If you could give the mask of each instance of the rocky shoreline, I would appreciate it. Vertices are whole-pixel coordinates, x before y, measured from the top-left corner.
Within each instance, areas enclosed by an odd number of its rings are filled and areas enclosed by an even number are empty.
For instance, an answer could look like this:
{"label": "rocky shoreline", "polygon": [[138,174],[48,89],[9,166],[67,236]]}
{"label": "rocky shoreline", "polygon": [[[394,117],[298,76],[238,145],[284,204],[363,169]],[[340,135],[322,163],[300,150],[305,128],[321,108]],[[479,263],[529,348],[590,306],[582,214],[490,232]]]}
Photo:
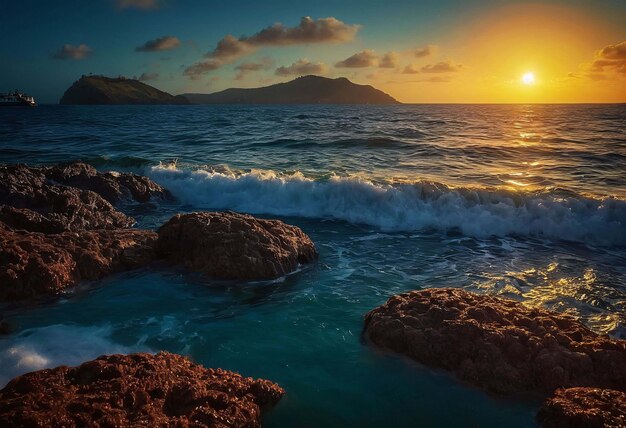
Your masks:
{"label": "rocky shoreline", "polygon": [[[110,274],[145,267],[156,261],[224,280],[267,280],[279,278],[317,260],[318,255],[313,242],[302,230],[278,220],[265,220],[233,212],[201,212],[177,214],[155,231],[132,228],[136,221],[122,211],[125,203],[142,204],[173,198],[169,192],[146,177],[125,173],[102,173],[81,162],[48,167],[0,166],[0,302],[19,301],[60,295],[83,281],[100,279]],[[536,393],[547,398],[536,419],[545,427],[626,426],[626,342],[598,335],[571,317],[540,309],[530,309],[519,302],[448,288],[420,290],[397,295],[365,315],[363,335],[367,343],[408,357],[426,366],[447,370],[465,382],[497,394]],[[262,411],[277,403],[286,391],[270,381],[249,379],[221,369],[206,369],[176,354],[160,353],[104,356],[71,369],[63,366],[18,376],[0,391],[0,426],[89,425],[260,426]],[[11,334],[11,325],[0,316],[0,334]]]}
{"label": "rocky shoreline", "polygon": [[231,371],[207,369],[179,355],[162,352],[155,355],[149,354],[114,355],[104,356],[75,367],[61,367],[33,372],[16,378],[0,391],[0,425],[5,427],[16,426],[62,426],[67,427],[90,426],[167,426],[260,427],[262,412],[277,403],[285,392],[277,385],[267,380],[247,378]]}
{"label": "rocky shoreline", "polygon": [[[626,404],[621,391],[626,391],[626,341],[596,334],[571,317],[541,309],[531,309],[518,302],[501,298],[471,293],[461,289],[445,288],[420,290],[393,296],[383,305],[369,312],[365,317],[363,335],[368,342],[383,349],[403,354],[424,365],[449,371],[465,382],[498,394],[529,392],[548,396],[558,390],[545,403],[537,419],[545,426],[623,426],[626,422]],[[595,425],[579,424],[581,420],[595,420]],[[621,397],[614,400],[605,397]]]}

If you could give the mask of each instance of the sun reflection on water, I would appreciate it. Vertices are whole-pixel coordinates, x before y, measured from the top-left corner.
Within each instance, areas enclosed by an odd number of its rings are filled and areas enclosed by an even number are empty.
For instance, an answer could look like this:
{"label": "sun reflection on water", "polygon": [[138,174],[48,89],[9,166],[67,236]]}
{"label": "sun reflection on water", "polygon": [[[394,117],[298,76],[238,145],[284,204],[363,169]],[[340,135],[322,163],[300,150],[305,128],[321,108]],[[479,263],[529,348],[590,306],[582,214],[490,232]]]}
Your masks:
{"label": "sun reflection on water", "polygon": [[570,315],[579,319],[593,330],[599,333],[610,334],[616,337],[626,337],[626,295],[617,291],[598,276],[597,271],[592,267],[587,267],[578,275],[562,271],[558,262],[550,262],[545,267],[524,269],[519,271],[507,271],[503,274],[491,276],[488,280],[474,285],[489,293],[520,300],[525,306],[545,308]]}

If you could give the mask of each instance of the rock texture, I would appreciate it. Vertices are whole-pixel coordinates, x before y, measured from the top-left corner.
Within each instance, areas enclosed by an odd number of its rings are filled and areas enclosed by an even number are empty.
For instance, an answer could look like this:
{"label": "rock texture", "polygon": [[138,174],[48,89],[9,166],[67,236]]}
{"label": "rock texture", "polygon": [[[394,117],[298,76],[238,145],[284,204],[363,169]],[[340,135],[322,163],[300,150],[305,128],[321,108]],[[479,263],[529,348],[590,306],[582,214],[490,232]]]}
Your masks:
{"label": "rock texture", "polygon": [[310,263],[318,257],[313,243],[300,229],[277,220],[262,220],[246,215],[230,212],[198,212],[189,214],[177,215],[172,218],[160,228],[157,249],[158,253],[175,263],[181,263],[189,269],[201,272],[214,278],[251,280],[272,279],[282,276],[297,269],[299,264]]}
{"label": "rock texture", "polygon": [[13,227],[30,226],[31,230],[49,233],[56,233],[67,230],[72,231],[91,229],[111,229],[130,226],[134,223],[133,219],[116,210],[112,205],[95,192],[53,184],[47,178],[43,169],[31,168],[21,165],[0,167],[0,205],[6,205],[15,209],[0,208],[2,221]]}
{"label": "rock texture", "polygon": [[127,229],[67,232],[56,234],[47,234],[12,230],[0,221],[0,300],[10,300],[57,294],[66,288],[77,284],[82,280],[95,280],[115,272],[136,268],[150,263],[153,259],[153,249],[157,236],[151,231]]}
{"label": "rock texture", "polygon": [[155,427],[260,427],[261,412],[278,401],[285,392],[277,385],[267,380],[247,378],[235,373],[219,369],[207,369],[180,356],[167,353],[160,353],[156,355],[146,354],[104,356],[74,368],[64,366],[30,373],[13,379],[0,393],[0,426],[54,426],[75,427],[89,426],[112,427],[144,426]]}
{"label": "rock texture", "polygon": [[88,164],[77,162],[59,166],[34,168],[23,165],[0,166],[0,220],[13,228],[46,233],[59,233],[65,231],[126,228],[132,226],[134,220],[114,208],[111,204],[116,204],[124,200],[133,200],[139,202],[146,202],[153,198],[165,199],[171,197],[167,191],[147,178],[127,173],[100,173]]}
{"label": "rock texture", "polygon": [[75,162],[70,164],[41,168],[47,178],[61,184],[72,187],[95,192],[112,204],[116,204],[123,200],[132,200],[143,203],[148,202],[151,198],[162,199],[167,199],[171,197],[169,192],[146,177],[129,173],[107,172],[99,172],[90,165],[80,162]]}
{"label": "rock texture", "polygon": [[561,389],[557,390],[554,396],[548,399],[538,413],[537,418],[542,427],[549,428],[617,428],[626,427],[626,393],[614,390],[584,387]]}
{"label": "rock texture", "polygon": [[530,309],[518,302],[495,297],[474,294],[460,289],[425,289],[391,297],[386,303],[368,313],[365,318],[364,334],[374,344],[406,355],[423,364],[452,371],[459,377],[470,383],[500,393],[520,391],[539,391],[550,392],[559,387],[586,386],[626,390],[626,341],[614,340],[596,334],[571,317],[539,309]]}

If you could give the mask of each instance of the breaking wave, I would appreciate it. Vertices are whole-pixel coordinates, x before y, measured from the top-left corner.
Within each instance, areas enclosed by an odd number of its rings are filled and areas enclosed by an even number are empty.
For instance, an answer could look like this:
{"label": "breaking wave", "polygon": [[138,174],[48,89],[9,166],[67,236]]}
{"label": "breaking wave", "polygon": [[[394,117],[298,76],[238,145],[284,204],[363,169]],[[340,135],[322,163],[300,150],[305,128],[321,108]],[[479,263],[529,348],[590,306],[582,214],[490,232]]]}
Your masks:
{"label": "breaking wave", "polygon": [[88,327],[59,324],[25,330],[0,341],[0,388],[5,386],[8,381],[17,376],[32,371],[64,365],[74,366],[106,354],[148,351],[145,347],[138,345],[127,347],[116,343],[111,340],[111,328],[107,326],[94,326]]}
{"label": "breaking wave", "polygon": [[169,190],[184,203],[200,209],[226,209],[257,214],[337,219],[359,224],[371,225],[386,231],[411,231],[429,228],[444,230],[457,230],[466,235],[481,238],[492,236],[521,235],[557,240],[567,240],[597,245],[614,246],[626,246],[626,201],[613,198],[595,199],[559,190],[525,193],[493,188],[452,188],[440,183],[420,182],[405,184],[378,184],[363,178],[333,176],[327,179],[310,179],[299,173],[287,175],[265,170],[255,170],[243,173],[233,172],[226,168],[217,171],[201,169],[191,171],[171,165],[152,166],[148,175]]}

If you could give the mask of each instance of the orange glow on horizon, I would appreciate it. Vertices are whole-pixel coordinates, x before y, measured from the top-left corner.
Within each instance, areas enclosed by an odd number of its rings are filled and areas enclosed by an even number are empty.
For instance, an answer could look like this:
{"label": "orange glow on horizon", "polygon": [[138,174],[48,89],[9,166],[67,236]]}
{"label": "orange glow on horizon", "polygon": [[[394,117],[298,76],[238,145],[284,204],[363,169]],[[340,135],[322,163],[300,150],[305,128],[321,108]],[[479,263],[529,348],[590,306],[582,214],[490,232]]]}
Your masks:
{"label": "orange glow on horizon", "polygon": [[605,46],[622,42],[626,38],[621,29],[608,28],[606,24],[582,10],[572,6],[532,3],[526,4],[507,5],[463,25],[452,33],[441,47],[442,55],[464,66],[460,71],[430,76],[417,74],[409,76],[405,75],[385,81],[379,76],[369,82],[405,102],[547,103],[592,102],[626,102],[626,73],[606,73],[597,77],[587,71],[597,52]]}

